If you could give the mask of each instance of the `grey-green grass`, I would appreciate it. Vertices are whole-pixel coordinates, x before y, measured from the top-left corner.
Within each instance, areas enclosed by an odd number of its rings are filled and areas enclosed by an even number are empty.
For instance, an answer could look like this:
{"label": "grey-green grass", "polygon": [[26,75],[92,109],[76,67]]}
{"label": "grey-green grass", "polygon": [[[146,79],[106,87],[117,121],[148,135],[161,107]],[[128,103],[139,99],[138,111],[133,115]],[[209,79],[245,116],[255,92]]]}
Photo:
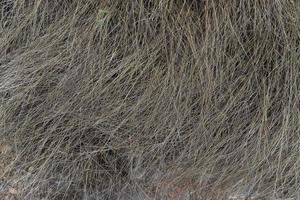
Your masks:
{"label": "grey-green grass", "polygon": [[[300,5],[297,0],[234,0],[230,1],[214,0],[58,0],[1,0],[0,8],[0,140],[9,140],[14,144],[17,154],[9,181],[22,187],[25,199],[84,199],[114,199],[126,193],[129,199],[133,198],[136,190],[142,190],[151,198],[160,198],[155,191],[164,190],[157,183],[179,183],[188,179],[198,186],[193,189],[206,195],[205,199],[212,198],[214,189],[219,188],[229,192],[236,185],[251,185],[251,193],[299,198],[300,158]],[[32,172],[25,172],[31,166]]]}

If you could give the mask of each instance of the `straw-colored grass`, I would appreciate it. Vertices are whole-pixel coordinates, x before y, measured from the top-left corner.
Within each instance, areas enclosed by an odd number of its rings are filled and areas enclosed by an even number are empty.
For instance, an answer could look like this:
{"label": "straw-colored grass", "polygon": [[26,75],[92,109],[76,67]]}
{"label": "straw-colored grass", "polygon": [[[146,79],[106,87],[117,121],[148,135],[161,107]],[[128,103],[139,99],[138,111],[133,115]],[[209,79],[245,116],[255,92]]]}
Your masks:
{"label": "straw-colored grass", "polygon": [[[224,198],[240,188],[246,188],[243,193],[245,198],[255,195],[270,196],[275,199],[284,197],[299,198],[300,184],[300,3],[296,0],[84,0],[1,0],[0,8],[0,140],[11,141],[16,153],[11,170],[6,175],[7,183],[21,187],[25,199],[115,199],[119,196],[126,196],[130,199],[137,198],[162,198],[163,191],[189,185],[189,193],[204,195],[203,199],[214,198],[214,192],[222,188]],[[132,197],[142,190],[144,197]]]}

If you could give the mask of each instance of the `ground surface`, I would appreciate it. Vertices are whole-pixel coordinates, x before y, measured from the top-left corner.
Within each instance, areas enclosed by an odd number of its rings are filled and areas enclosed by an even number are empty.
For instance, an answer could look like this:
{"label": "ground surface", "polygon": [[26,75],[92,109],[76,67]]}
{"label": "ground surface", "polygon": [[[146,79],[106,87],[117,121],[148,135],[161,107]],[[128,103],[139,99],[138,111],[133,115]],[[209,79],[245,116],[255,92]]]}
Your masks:
{"label": "ground surface", "polygon": [[6,177],[9,176],[8,172],[10,164],[13,162],[14,154],[12,146],[7,144],[0,144],[0,161],[1,159],[0,166],[0,178],[1,176],[0,183],[0,199],[3,200],[9,200],[20,199],[18,196],[18,191],[16,188],[12,187],[9,186],[6,181]]}
{"label": "ground surface", "polygon": [[[0,183],[0,200],[23,200],[24,198],[21,193],[21,189],[11,185],[7,183],[6,178],[7,177],[12,175],[9,169],[14,160],[15,154],[12,145],[6,144],[1,144],[0,147],[0,178],[1,176]],[[205,194],[200,194],[189,192],[192,191],[197,190],[195,185],[192,183],[187,181],[186,183],[179,184],[173,187],[167,186],[169,188],[167,192],[159,192],[163,194],[155,199],[176,200],[191,200],[195,199],[198,200],[206,199]],[[240,192],[230,195],[226,195],[225,192],[220,189],[216,189],[213,195],[213,200],[218,200],[222,199],[227,200],[227,199],[236,200],[244,200],[248,199],[257,200],[269,200],[273,199],[282,200],[293,200],[291,199],[281,199],[273,197],[274,198],[268,197],[258,197],[255,195],[248,197],[246,197]],[[151,199],[142,194],[138,194],[134,197],[138,200]],[[165,184],[160,183],[162,189],[167,187],[162,185],[169,185],[169,183],[163,183]],[[124,200],[127,198],[122,198],[119,200]]]}

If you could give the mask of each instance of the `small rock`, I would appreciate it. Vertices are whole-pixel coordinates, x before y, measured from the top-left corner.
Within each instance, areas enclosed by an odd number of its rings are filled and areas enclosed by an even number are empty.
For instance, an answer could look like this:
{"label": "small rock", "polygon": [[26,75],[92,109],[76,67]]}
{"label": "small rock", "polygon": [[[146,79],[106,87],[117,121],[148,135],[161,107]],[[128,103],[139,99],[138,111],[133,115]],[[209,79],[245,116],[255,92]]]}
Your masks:
{"label": "small rock", "polygon": [[11,145],[4,144],[0,144],[0,153],[3,154],[7,154],[11,153],[13,149]]}
{"label": "small rock", "polygon": [[17,194],[19,192],[14,188],[9,188],[9,193],[13,194]]}
{"label": "small rock", "polygon": [[34,169],[34,167],[29,167],[28,170],[28,172],[32,172]]}

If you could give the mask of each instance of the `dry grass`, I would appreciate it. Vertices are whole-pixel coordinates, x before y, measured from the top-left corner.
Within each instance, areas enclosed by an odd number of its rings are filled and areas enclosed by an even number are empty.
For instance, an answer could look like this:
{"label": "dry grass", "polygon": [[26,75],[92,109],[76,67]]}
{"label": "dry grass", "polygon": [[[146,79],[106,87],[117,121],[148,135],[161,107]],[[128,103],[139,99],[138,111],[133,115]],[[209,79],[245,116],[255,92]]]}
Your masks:
{"label": "dry grass", "polygon": [[[162,198],[160,193],[181,184],[194,185],[183,190],[206,195],[202,199],[223,198],[239,188],[248,188],[242,193],[247,198],[255,195],[270,196],[274,199],[288,197],[297,199],[300,191],[300,67],[299,63],[300,31],[300,3],[295,0],[234,0],[230,1],[212,0],[106,0],[1,0],[0,8],[0,140],[13,141],[16,156],[6,178],[10,185],[22,188],[23,199],[115,199],[126,194],[130,200],[139,191],[144,191],[144,198]],[[214,197],[218,188],[222,189],[223,197]]]}

